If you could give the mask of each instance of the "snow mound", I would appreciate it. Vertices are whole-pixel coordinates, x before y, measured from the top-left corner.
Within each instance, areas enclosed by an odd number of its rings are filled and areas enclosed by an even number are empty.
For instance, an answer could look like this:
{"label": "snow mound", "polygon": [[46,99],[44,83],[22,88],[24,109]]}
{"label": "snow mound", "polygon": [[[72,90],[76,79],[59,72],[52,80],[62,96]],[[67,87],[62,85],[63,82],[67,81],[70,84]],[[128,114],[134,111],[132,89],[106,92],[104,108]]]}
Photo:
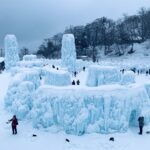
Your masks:
{"label": "snow mound", "polygon": [[14,66],[16,66],[16,65],[19,60],[18,49],[18,45],[17,40],[15,35],[6,35],[5,38],[4,42],[5,44],[5,68],[8,69]]}
{"label": "snow mound", "polygon": [[63,37],[62,41],[61,56],[61,62],[62,66],[68,68],[69,71],[75,71],[76,61],[76,53],[75,42],[74,35],[72,34],[64,34]]}
{"label": "snow mound", "polygon": [[123,75],[122,74],[121,84],[128,84],[135,83],[135,75],[133,71],[125,71]]}
{"label": "snow mound", "polygon": [[46,68],[42,69],[42,75],[44,76],[45,80],[45,84],[59,86],[66,86],[71,85],[71,79],[70,75],[67,71],[61,70],[57,70],[52,68],[44,67]]}
{"label": "snow mound", "polygon": [[120,82],[121,77],[121,73],[119,72],[117,68],[113,67],[108,67],[106,66],[102,67],[97,65],[93,65],[91,66],[90,66],[88,70],[87,85],[90,86],[97,87],[95,86],[110,84],[116,83]]}
{"label": "snow mound", "polygon": [[24,61],[32,61],[37,59],[37,56],[35,55],[24,55],[23,58]]}

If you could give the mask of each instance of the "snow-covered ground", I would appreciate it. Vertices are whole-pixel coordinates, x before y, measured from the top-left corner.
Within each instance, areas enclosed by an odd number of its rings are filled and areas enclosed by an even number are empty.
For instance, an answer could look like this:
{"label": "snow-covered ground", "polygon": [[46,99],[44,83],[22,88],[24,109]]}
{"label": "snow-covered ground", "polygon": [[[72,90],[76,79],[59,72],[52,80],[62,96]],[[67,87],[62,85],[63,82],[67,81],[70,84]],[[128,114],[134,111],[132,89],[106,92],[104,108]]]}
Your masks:
{"label": "snow-covered ground", "polygon": [[[150,141],[150,134],[146,134],[145,132],[150,130],[150,126],[148,126],[144,127],[144,134],[142,135],[138,135],[138,128],[129,128],[128,132],[124,133],[106,134],[95,134],[97,133],[86,134],[81,136],[69,135],[61,131],[60,130],[59,132],[57,128],[38,129],[34,129],[31,124],[31,123],[26,120],[22,121],[19,121],[18,131],[18,135],[12,135],[11,132],[11,126],[10,124],[6,124],[7,120],[11,118],[13,114],[8,113],[4,108],[4,97],[7,91],[8,85],[12,78],[9,73],[4,72],[6,73],[0,74],[0,84],[1,82],[0,89],[0,146],[2,150],[11,150],[9,149],[16,150],[42,150],[40,149],[47,150],[51,149],[54,150],[98,150],[96,149],[105,150],[135,150],[133,149],[139,150],[143,149],[145,150],[149,150],[150,144],[149,139]],[[141,76],[137,76],[136,81],[142,84],[143,82],[146,83],[149,81],[149,77],[147,77],[144,75],[139,75]],[[115,142],[109,141],[110,137],[115,137]],[[83,73],[78,76],[79,79],[84,76]],[[65,141],[66,137],[67,138],[71,141],[69,143]],[[32,137],[32,133],[37,135],[37,137]]]}

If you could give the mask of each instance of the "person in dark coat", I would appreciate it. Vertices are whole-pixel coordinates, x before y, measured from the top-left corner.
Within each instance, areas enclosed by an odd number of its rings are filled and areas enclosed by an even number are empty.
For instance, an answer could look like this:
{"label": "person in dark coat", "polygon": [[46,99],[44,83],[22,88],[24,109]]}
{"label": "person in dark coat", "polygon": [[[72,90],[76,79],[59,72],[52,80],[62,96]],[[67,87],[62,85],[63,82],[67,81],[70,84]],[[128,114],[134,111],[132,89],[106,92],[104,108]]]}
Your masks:
{"label": "person in dark coat", "polygon": [[76,85],[80,85],[80,81],[78,79],[76,83],[78,84]]}
{"label": "person in dark coat", "polygon": [[16,117],[16,115],[14,115],[12,119],[9,120],[10,123],[11,121],[12,130],[12,134],[17,134],[17,130],[18,120]]}
{"label": "person in dark coat", "polygon": [[72,84],[73,85],[75,85],[75,81],[73,79]]}
{"label": "person in dark coat", "polygon": [[85,65],[83,68],[83,71],[85,71]]}
{"label": "person in dark coat", "polygon": [[77,76],[77,72],[75,70],[74,74],[75,78]]}
{"label": "person in dark coat", "polygon": [[141,131],[138,133],[142,135],[143,131],[144,122],[144,118],[145,117],[141,116],[138,118],[139,126],[139,130]]}
{"label": "person in dark coat", "polygon": [[54,64],[53,66],[52,64],[52,68],[55,68]]}

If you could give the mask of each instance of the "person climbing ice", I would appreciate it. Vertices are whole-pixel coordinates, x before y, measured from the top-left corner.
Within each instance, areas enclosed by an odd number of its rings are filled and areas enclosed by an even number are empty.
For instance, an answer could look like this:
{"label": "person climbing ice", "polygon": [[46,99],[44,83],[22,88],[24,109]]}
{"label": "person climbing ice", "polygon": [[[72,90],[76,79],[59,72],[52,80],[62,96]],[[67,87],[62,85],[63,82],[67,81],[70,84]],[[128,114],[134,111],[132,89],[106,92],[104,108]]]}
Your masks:
{"label": "person climbing ice", "polygon": [[144,122],[144,118],[145,117],[141,116],[138,118],[139,126],[139,130],[140,130],[139,134],[142,135],[143,131]]}
{"label": "person climbing ice", "polygon": [[10,123],[11,121],[12,130],[12,134],[17,134],[17,130],[18,120],[15,114],[12,119],[9,120]]}

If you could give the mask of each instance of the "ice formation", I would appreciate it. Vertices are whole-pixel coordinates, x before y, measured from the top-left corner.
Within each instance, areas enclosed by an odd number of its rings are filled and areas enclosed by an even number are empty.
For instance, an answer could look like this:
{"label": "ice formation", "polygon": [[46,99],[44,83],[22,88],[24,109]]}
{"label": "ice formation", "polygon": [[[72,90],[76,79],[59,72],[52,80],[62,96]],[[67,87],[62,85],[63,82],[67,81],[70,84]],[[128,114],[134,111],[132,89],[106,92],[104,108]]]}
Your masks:
{"label": "ice formation", "polygon": [[[54,125],[62,128],[66,133],[80,135],[91,132],[103,133],[122,132],[127,131],[128,127],[137,125],[137,118],[141,113],[144,106],[149,106],[149,97],[146,90],[144,86],[137,87],[131,88],[126,88],[122,86],[113,86],[111,87],[106,85],[105,89],[100,87],[95,89],[91,88],[77,88],[63,87],[65,88],[58,87],[54,87],[46,85],[40,86],[35,92],[35,89],[32,82],[26,81],[18,85],[20,86],[13,85],[13,88],[9,88],[7,95],[5,99],[5,104],[6,108],[12,112],[18,114],[21,120],[25,116],[32,119],[34,128],[38,128],[41,127],[46,128]],[[148,123],[150,120],[150,116],[148,112],[146,118]]]}
{"label": "ice formation", "polygon": [[76,53],[75,42],[74,35],[72,34],[64,34],[63,37],[62,41],[61,56],[61,60],[62,66],[68,68],[69,71],[75,71],[76,61]]}
{"label": "ice formation", "polygon": [[121,84],[128,84],[135,83],[135,75],[133,71],[125,71],[123,75],[122,74]]}
{"label": "ice formation", "polygon": [[21,81],[23,82],[18,82],[17,84],[17,82],[9,86],[6,97],[5,98],[5,104],[7,107],[7,109],[15,114],[20,118],[23,119],[28,113],[31,110],[32,106],[32,102],[33,102],[32,98],[32,94],[34,90],[35,90],[34,85],[32,82],[26,81]]}
{"label": "ice formation", "polygon": [[35,91],[40,85],[40,77],[39,74],[41,73],[36,70],[25,70],[20,73],[18,73],[14,76],[12,81],[10,82],[5,99],[5,104],[7,109],[17,115],[18,117],[23,118],[24,118],[31,109],[32,107],[32,101],[33,103],[32,97],[33,91]]}
{"label": "ice formation", "polygon": [[33,119],[33,123],[34,127],[43,127],[45,128],[50,126],[55,125],[62,127],[67,133],[72,134],[81,135],[88,132],[108,133],[117,132],[125,132],[129,126],[137,125],[137,117],[141,114],[142,106],[148,103],[149,98],[146,91],[143,87],[132,89],[128,89],[122,88],[111,90],[106,90],[98,89],[100,90],[66,89],[59,89],[61,88],[56,89],[51,87],[43,86],[37,90],[34,94],[33,99],[33,107],[30,113]]}
{"label": "ice formation", "polygon": [[87,85],[90,86],[96,87],[97,86],[102,85],[111,84],[115,83],[120,82],[121,76],[121,75],[117,68],[113,67],[102,67],[98,65],[93,65],[91,66],[90,66],[88,70]]}
{"label": "ice formation", "polygon": [[[29,63],[33,65],[29,66],[25,66],[21,64],[11,69],[13,75],[15,75],[9,86],[5,99],[5,106],[7,110],[17,115],[20,120],[26,118],[31,120],[35,128],[46,128],[54,126],[64,130],[67,134],[83,135],[81,134],[94,132],[101,133],[124,132],[131,126],[137,126],[137,118],[142,114],[145,118],[145,124],[150,123],[150,83],[146,83],[139,84],[134,83],[135,79],[132,72],[125,71],[125,73],[121,79],[120,69],[113,67],[104,67],[96,65],[89,66],[88,74],[87,85],[75,86],[70,85],[72,77],[69,72],[57,67],[53,68],[48,64],[44,62],[46,65],[35,67],[33,63],[37,60],[23,61],[24,64]],[[86,80],[87,71],[82,71],[82,76],[79,75],[81,80]],[[53,60],[51,64],[59,65],[58,61]],[[79,70],[81,69],[83,64],[77,63]],[[124,85],[133,83],[132,86]],[[84,66],[89,65],[85,63]]]}
{"label": "ice formation", "polygon": [[37,59],[37,56],[35,55],[25,55],[24,57],[23,55],[23,60],[26,61],[32,61]]}
{"label": "ice formation", "polygon": [[18,49],[18,45],[17,40],[15,36],[16,35],[6,35],[5,38],[4,42],[5,44],[5,68],[8,69],[14,66],[16,66],[16,65],[19,60]]}
{"label": "ice formation", "polygon": [[42,75],[44,76],[45,80],[45,84],[59,86],[66,86],[71,85],[71,79],[70,74],[66,71],[62,70],[58,70],[50,68],[45,68],[43,69],[42,70]]}

